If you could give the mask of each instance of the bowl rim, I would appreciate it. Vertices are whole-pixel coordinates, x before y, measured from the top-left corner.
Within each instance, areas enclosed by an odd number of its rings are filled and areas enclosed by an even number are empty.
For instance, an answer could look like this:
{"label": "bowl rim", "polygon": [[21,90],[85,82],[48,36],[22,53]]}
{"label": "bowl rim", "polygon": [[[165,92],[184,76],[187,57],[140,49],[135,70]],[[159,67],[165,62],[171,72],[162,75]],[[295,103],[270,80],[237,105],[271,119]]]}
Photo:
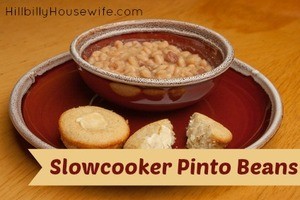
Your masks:
{"label": "bowl rim", "polygon": [[[118,22],[107,24],[92,28],[75,37],[70,46],[70,52],[73,59],[79,66],[79,70],[85,70],[97,76],[113,81],[133,85],[140,86],[163,87],[174,87],[190,85],[200,83],[215,78],[227,70],[234,59],[234,50],[229,41],[220,34],[210,29],[203,26],[187,22],[173,20],[159,19],[144,19],[142,20],[131,20]],[[114,36],[128,33],[143,32],[167,32],[174,33],[175,28],[171,31],[171,25],[176,25],[182,27],[186,27],[203,32],[206,34],[212,35],[216,40],[220,41],[225,50],[226,55],[220,50],[224,57],[222,63],[210,71],[205,73],[194,76],[181,78],[161,79],[153,79],[137,77],[133,77],[115,73],[101,69],[90,64],[81,57],[81,53],[86,47],[95,42],[100,40],[99,37],[108,38]],[[184,36],[192,36],[200,38],[209,43],[212,43],[211,39],[205,37],[205,36],[194,33],[190,31],[177,30],[176,34]],[[116,30],[117,28],[127,26],[129,27],[125,32],[122,30]],[[154,26],[158,23],[165,25],[169,25],[169,27],[164,26],[162,27]],[[80,40],[87,38],[87,43],[81,44]],[[113,32],[107,36],[107,33],[100,33],[109,30]],[[142,30],[140,27],[145,27]],[[137,26],[134,28],[130,26]],[[154,27],[149,27],[149,25]],[[135,28],[139,27],[139,29]]]}

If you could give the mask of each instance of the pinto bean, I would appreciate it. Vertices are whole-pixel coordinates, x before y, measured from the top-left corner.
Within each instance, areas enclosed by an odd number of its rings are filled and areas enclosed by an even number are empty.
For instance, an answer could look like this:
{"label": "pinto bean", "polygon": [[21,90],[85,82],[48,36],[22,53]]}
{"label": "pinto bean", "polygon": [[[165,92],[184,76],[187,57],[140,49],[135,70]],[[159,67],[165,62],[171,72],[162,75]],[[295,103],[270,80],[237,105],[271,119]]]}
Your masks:
{"label": "pinto bean", "polygon": [[178,57],[177,54],[173,53],[175,52],[169,51],[165,56],[165,60],[168,62],[172,63],[176,63],[178,61]]}
{"label": "pinto bean", "polygon": [[102,69],[121,74],[134,77],[151,78],[166,79],[184,77],[192,76],[212,70],[212,66],[204,59],[201,58],[198,54],[194,54],[188,51],[184,51],[177,46],[169,44],[168,41],[147,41],[143,42],[137,41],[130,41],[126,42],[118,40],[111,45],[106,46],[93,52],[89,58],[84,58],[91,64]]}

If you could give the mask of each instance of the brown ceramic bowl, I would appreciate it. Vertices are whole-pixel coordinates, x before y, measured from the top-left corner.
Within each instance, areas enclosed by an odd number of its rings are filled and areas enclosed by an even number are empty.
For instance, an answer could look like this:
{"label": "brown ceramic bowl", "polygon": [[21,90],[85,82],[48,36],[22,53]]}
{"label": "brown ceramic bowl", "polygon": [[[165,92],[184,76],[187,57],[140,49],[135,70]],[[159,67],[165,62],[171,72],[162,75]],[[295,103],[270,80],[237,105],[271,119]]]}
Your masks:
{"label": "brown ceramic bowl", "polygon": [[[234,54],[233,49],[229,42],[221,35],[213,31],[201,26],[189,23],[169,20],[154,20],[139,20],[119,22],[101,26],[89,30],[76,37],[72,43],[70,51],[73,58],[79,66],[80,74],[87,85],[95,92],[104,98],[116,104],[135,109],[151,111],[161,111],[178,109],[192,104],[197,102],[211,91],[217,83],[217,77],[227,70],[234,58]],[[93,51],[97,50],[114,42],[116,40],[120,40],[124,41],[133,40],[145,41],[156,40],[166,40],[171,44],[194,53],[199,54],[202,58],[206,59],[213,68],[213,70],[206,73],[184,78],[162,79],[154,79],[131,77],[106,71],[89,64],[86,60],[91,55]]]}

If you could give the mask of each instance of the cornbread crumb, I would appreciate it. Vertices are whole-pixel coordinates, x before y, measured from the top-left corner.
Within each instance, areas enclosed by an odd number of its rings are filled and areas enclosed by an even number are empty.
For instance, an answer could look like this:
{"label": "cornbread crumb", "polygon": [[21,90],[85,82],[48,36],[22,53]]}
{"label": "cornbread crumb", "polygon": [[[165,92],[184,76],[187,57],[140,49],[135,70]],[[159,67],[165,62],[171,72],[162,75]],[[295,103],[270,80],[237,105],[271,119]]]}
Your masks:
{"label": "cornbread crumb", "polygon": [[164,119],[149,124],[143,127],[130,136],[124,146],[125,149],[171,149],[175,141],[175,135],[173,131],[173,127],[171,123],[168,119]]}
{"label": "cornbread crumb", "polygon": [[187,148],[198,149],[218,149],[225,148],[227,145],[232,139],[232,133],[226,128],[221,124],[206,116],[202,114],[196,112],[191,116],[187,130],[187,137],[188,137],[186,145]]}

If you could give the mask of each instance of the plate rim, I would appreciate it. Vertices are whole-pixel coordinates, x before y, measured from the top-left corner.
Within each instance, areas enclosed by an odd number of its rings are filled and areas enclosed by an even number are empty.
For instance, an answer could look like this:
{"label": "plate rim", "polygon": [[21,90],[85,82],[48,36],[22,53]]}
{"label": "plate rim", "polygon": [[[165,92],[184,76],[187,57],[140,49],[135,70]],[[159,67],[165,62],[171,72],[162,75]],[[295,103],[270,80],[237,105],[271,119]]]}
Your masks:
{"label": "plate rim", "polygon": [[9,115],[12,122],[14,126],[18,132],[25,140],[36,148],[45,149],[57,149],[46,142],[42,140],[30,131],[25,122],[22,113],[22,101],[24,96],[28,90],[35,81],[35,77],[41,75],[50,70],[67,61],[71,59],[69,52],[64,52],[46,60],[42,62],[34,67],[20,78],[17,82],[12,91],[10,96],[9,111]]}
{"label": "plate rim", "polygon": [[275,135],[281,124],[283,116],[283,106],[282,101],[280,95],[278,91],[271,81],[264,75],[259,71],[255,69],[248,64],[240,60],[236,59],[235,58],[234,63],[236,63],[236,68],[231,68],[238,72],[246,76],[251,76],[257,84],[259,84],[266,93],[270,99],[271,103],[271,110],[270,123],[267,128],[264,134],[256,141],[244,149],[257,149],[262,147],[263,146]]}
{"label": "plate rim", "polygon": [[[46,60],[42,62],[34,67],[20,78],[17,82],[12,91],[10,96],[9,109],[9,115],[12,122],[14,126],[18,132],[25,140],[36,148],[45,149],[57,149],[46,142],[42,140],[29,130],[24,120],[22,113],[22,101],[24,96],[28,90],[35,81],[35,77],[41,75],[50,70],[63,63],[72,59],[69,52],[64,52]],[[257,84],[259,84],[266,93],[270,99],[271,103],[271,111],[270,122],[266,130],[260,138],[250,145],[243,149],[256,149],[260,148],[266,144],[275,134],[279,128],[283,117],[283,106],[279,92],[269,79],[264,75],[246,63],[235,58],[230,67],[239,73],[245,76],[251,76]]]}

